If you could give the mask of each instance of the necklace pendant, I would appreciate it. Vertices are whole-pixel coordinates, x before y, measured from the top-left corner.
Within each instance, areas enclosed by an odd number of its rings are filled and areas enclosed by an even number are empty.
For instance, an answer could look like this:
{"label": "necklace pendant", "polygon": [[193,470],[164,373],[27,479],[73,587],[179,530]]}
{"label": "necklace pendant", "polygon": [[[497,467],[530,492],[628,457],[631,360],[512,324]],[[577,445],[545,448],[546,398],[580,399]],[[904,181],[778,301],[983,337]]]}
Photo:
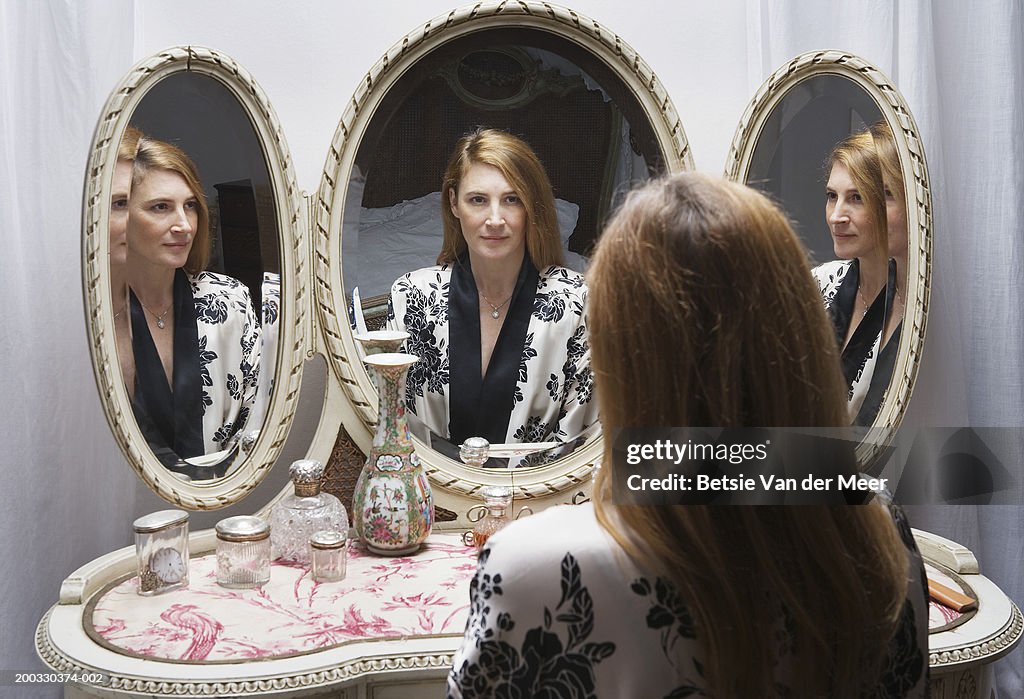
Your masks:
{"label": "necklace pendant", "polygon": [[160,330],[165,328],[165,323],[163,319],[158,317],[157,322],[157,326]]}
{"label": "necklace pendant", "polygon": [[500,311],[496,309],[491,312],[491,317],[497,320],[500,316]]}

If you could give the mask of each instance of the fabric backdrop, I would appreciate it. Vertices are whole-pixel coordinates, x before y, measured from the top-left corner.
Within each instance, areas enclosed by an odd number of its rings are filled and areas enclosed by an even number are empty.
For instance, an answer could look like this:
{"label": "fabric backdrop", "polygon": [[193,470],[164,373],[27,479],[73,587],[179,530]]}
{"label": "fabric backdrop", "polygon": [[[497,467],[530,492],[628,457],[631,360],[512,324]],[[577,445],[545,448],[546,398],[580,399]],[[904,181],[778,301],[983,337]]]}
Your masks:
{"label": "fabric backdrop", "polygon": [[[129,471],[106,426],[93,379],[86,340],[81,285],[81,193],[87,155],[96,119],[109,91],[136,61],[170,45],[192,43],[216,48],[235,58],[259,80],[279,115],[293,155],[300,188],[316,189],[329,143],[345,104],[369,67],[406,33],[458,4],[458,0],[380,0],[374,3],[231,1],[227,2],[115,0],[100,2],[0,0],[0,211],[6,232],[0,271],[3,311],[0,326],[0,461],[4,507],[0,509],[0,670],[40,670],[33,648],[35,625],[57,597],[61,580],[82,563],[131,542],[131,520],[165,506]],[[1024,152],[1024,32],[1020,3],[1010,0],[967,3],[863,0],[824,4],[815,0],[727,0],[715,3],[622,2],[618,0],[566,0],[570,7],[601,22],[633,46],[657,73],[680,114],[699,170],[721,174],[732,135],[750,97],[768,75],[799,52],[829,47],[851,51],[874,63],[900,87],[920,128],[930,171],[934,211],[933,291],[924,356],[907,425],[1021,426],[1022,386],[1022,187]],[[1019,604],[1024,600],[1023,507],[928,506],[911,509],[912,524],[959,541],[976,552],[984,572]],[[316,422],[323,366],[307,373],[296,431],[307,442]],[[270,499],[285,479],[279,470],[242,505],[193,518],[194,527],[209,526],[222,516],[252,512]],[[998,686],[1003,697],[1024,696],[1024,654],[1018,650],[999,665]],[[0,695],[57,697],[59,687],[7,688]],[[1024,446],[1016,443],[1004,460],[1018,470]]]}

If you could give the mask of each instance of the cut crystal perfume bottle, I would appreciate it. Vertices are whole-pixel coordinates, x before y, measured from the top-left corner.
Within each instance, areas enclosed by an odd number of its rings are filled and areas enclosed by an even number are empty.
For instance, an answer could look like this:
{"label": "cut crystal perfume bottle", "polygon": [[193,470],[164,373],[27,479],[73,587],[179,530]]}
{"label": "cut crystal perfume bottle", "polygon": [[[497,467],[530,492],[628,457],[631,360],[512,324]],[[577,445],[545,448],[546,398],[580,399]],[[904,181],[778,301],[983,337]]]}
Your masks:
{"label": "cut crystal perfume bottle", "polygon": [[275,560],[290,561],[309,566],[310,561],[309,542],[311,535],[321,530],[348,531],[349,524],[346,510],[337,497],[321,491],[321,481],[324,471],[323,464],[314,460],[298,460],[288,470],[294,486],[294,492],[285,496],[273,507],[270,518],[272,556]]}

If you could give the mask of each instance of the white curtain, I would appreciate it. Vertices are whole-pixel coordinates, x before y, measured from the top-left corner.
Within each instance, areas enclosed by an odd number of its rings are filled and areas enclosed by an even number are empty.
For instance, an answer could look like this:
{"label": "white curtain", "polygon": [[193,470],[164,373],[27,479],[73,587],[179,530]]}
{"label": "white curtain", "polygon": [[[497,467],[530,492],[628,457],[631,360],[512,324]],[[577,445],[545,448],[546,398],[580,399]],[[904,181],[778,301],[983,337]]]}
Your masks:
{"label": "white curtain", "polygon": [[[1016,427],[1021,434],[1024,399],[1024,318],[1022,314],[1024,189],[1024,32],[1021,3],[1011,0],[968,3],[885,0],[825,4],[811,0],[748,0],[749,74],[755,84],[792,57],[809,49],[840,48],[867,58],[888,75],[904,96],[919,126],[929,169],[934,219],[932,296],[923,361],[906,423],[907,427]],[[1024,598],[1024,506],[935,506],[908,507],[911,524],[962,543],[976,553],[983,573],[999,585],[1019,606]],[[997,688],[1002,697],[1024,697],[1024,655],[1016,652],[997,665]],[[1019,482],[1024,448],[1019,435],[1002,458]]]}
{"label": "white curtain", "polygon": [[[131,519],[165,506],[130,473],[106,426],[95,387],[85,337],[80,268],[82,183],[92,134],[103,101],[134,62],[171,44],[197,43],[226,51],[259,79],[279,115],[294,156],[299,186],[314,191],[338,117],[372,64],[403,35],[463,0],[381,0],[361,7],[324,0],[301,3],[184,0],[162,3],[0,0],[0,212],[5,229],[0,275],[3,310],[0,326],[0,452],[4,498],[0,525],[0,668],[24,671],[39,669],[32,644],[37,621],[57,598],[60,582],[73,569],[104,553],[131,543]],[[1024,399],[1024,320],[1021,313],[1024,132],[1024,32],[1019,1],[1001,0],[969,3],[866,0],[826,3],[815,0],[727,0],[717,3],[666,3],[653,0],[561,0],[630,43],[656,72],[679,112],[699,169],[720,174],[732,135],[748,100],[766,77],[799,52],[827,48],[850,50],[879,66],[901,89],[920,128],[930,171],[935,220],[932,299],[924,357],[907,424],[912,425],[1020,425]],[[976,551],[983,571],[1019,604],[1024,600],[1024,507],[930,507],[912,509],[913,524],[961,542]],[[245,504],[193,517],[194,528],[209,526],[220,517],[257,510],[280,488],[280,479],[257,489]],[[1018,651],[1000,663],[998,682],[1003,697],[1024,696],[1024,654]],[[1018,471],[1024,444],[1005,460]],[[35,696],[56,697],[59,688],[34,687]],[[315,427],[316,415],[299,419],[297,429]],[[319,399],[304,386],[303,401]],[[31,696],[20,686],[12,696]]]}
{"label": "white curtain", "polygon": [[[110,88],[132,62],[134,26],[132,1],[24,3],[5,0],[0,5],[0,202],[4,242],[0,265],[0,295],[4,299],[0,337],[3,367],[0,371],[0,411],[3,426],[2,465],[4,506],[0,510],[0,626],[0,666],[22,672],[42,669],[33,651],[35,625],[48,606],[57,600],[60,582],[71,570],[116,547],[127,545],[136,489],[107,429],[94,383],[85,336],[80,267],[82,182],[95,119]],[[55,696],[59,686],[3,687],[12,696]]]}

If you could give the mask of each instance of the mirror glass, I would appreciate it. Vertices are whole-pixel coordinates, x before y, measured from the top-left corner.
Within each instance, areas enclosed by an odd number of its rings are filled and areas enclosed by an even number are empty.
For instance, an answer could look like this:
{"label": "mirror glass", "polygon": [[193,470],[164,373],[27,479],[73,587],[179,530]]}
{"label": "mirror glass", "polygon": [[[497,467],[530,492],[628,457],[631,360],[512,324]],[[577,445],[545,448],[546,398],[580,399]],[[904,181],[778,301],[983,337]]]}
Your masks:
{"label": "mirror glass", "polygon": [[834,327],[848,385],[851,424],[862,427],[871,427],[879,413],[892,380],[898,354],[907,292],[908,258],[907,202],[900,156],[893,133],[874,97],[861,85],[841,75],[819,73],[792,86],[765,117],[749,160],[745,182],[765,192],[783,207],[809,251],[812,268]]}
{"label": "mirror glass", "polygon": [[[371,330],[385,327],[391,286],[406,273],[435,266],[443,243],[442,177],[459,138],[479,128],[497,128],[523,139],[536,153],[551,182],[566,268],[582,273],[603,224],[621,196],[636,183],[666,170],[666,162],[653,126],[634,89],[594,53],[560,35],[531,28],[498,28],[478,30],[443,43],[421,58],[394,82],[377,106],[358,145],[348,184],[342,232],[343,274],[346,297],[359,299],[353,320]],[[551,431],[557,416],[550,421],[540,413],[542,401],[534,395],[516,396],[534,411],[517,422],[524,429],[511,429],[518,416],[514,411],[502,443],[555,441],[571,443],[589,423],[581,422],[573,433]],[[544,372],[544,381],[512,381],[510,386],[521,393],[542,392],[554,398],[564,387],[565,340],[557,346],[536,342],[536,355],[529,358],[531,370]],[[437,338],[426,341],[446,358],[455,340],[432,329],[447,320],[450,273],[442,275],[436,304],[425,309],[424,328],[409,328],[416,336],[428,326]],[[449,425],[434,416],[420,414],[432,434],[430,440],[442,454],[453,450],[437,437],[449,435]],[[444,357],[428,379],[410,371],[410,383],[449,382]],[[413,354],[425,352],[418,335],[410,346]],[[488,301],[500,317],[504,312],[499,298]],[[565,454],[564,448],[547,456],[549,461]],[[517,350],[510,355],[517,363],[522,352]],[[489,320],[481,313],[481,331]],[[518,369],[524,375],[526,358]],[[534,465],[547,462],[539,456]]]}
{"label": "mirror glass", "polygon": [[277,361],[277,331],[280,321],[281,268],[280,233],[271,176],[264,151],[250,117],[234,94],[220,81],[198,72],[176,72],[161,80],[146,93],[131,114],[114,176],[110,216],[110,287],[120,370],[136,421],[156,458],[179,479],[205,481],[226,476],[239,464],[266,417]]}

